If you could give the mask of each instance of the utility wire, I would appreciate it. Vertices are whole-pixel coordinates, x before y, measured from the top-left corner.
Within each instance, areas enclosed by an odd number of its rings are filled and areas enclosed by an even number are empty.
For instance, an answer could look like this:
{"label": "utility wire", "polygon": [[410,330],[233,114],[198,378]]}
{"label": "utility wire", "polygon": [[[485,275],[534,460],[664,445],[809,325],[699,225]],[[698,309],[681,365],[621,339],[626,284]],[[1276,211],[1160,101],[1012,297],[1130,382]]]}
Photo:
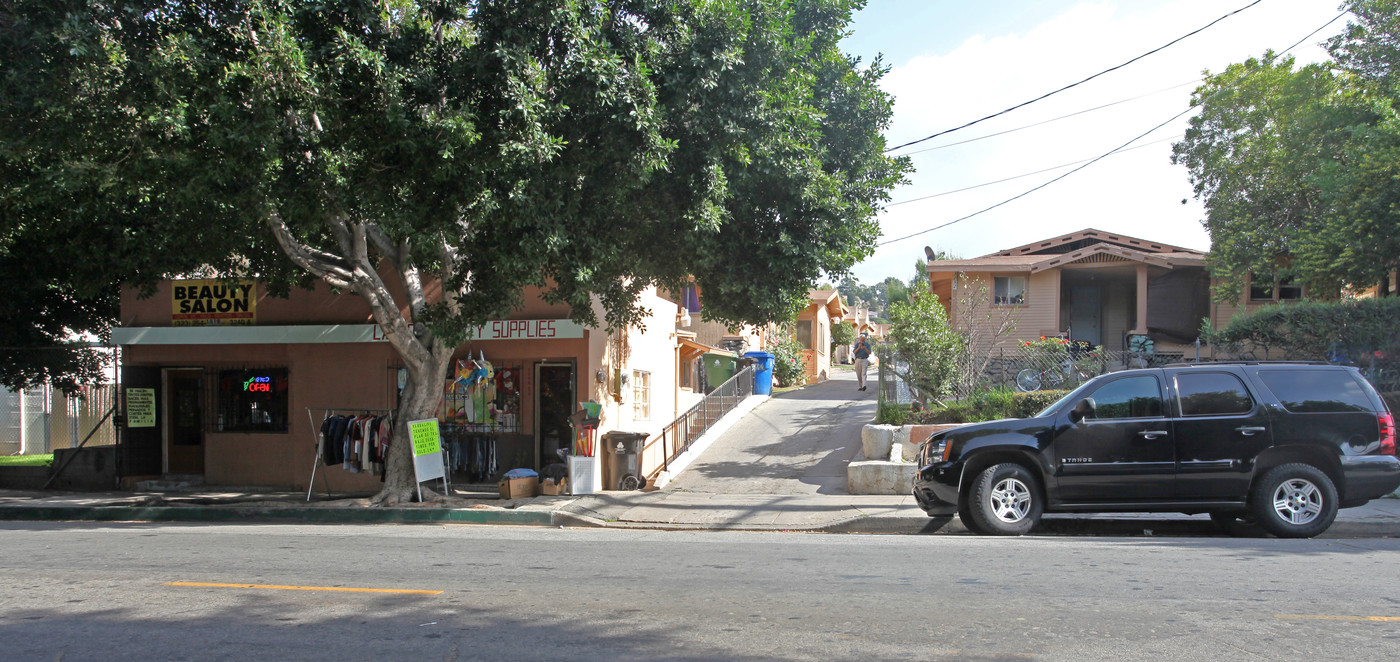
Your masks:
{"label": "utility wire", "polygon": [[[886,208],[925,200],[993,185],[1060,169],[1091,161],[1094,159],[1085,159],[1058,165],[989,182],[974,185],[966,187],[888,204]],[[1126,148],[1121,148],[1109,153],[1109,155],[1122,153],[1174,140],[1180,136],[1175,136]]]}
{"label": "utility wire", "polygon": [[[1088,161],[1076,168],[1042,184],[991,206],[945,223],[895,239],[879,242],[877,246],[887,245],[932,232],[972,218],[1002,206],[1044,188],[1069,176],[1116,152],[1123,150],[1129,145],[1183,116],[1217,96],[1239,85],[1247,75],[1222,88],[1158,125],[1109,152]],[[1280,55],[1286,54],[1350,12],[1342,12],[1281,52]]]}
{"label": "utility wire", "polygon": [[960,130],[1042,100],[1116,70],[1163,50],[1183,40],[1195,35],[1232,16],[1259,4],[1263,0],[1256,0],[1250,4],[1235,10],[1194,31],[1180,37],[1164,45],[1133,58],[1123,63],[1090,76],[1084,79],[993,114],[935,134],[890,148],[884,151],[890,152]]}
{"label": "utility wire", "polygon": [[970,143],[1035,127],[1128,102],[1169,91],[1182,87],[1199,83],[1203,79],[1197,79],[1188,82],[1129,98],[1120,100],[1027,125],[956,142],[926,148],[909,152],[899,156],[910,156],[927,152]]}

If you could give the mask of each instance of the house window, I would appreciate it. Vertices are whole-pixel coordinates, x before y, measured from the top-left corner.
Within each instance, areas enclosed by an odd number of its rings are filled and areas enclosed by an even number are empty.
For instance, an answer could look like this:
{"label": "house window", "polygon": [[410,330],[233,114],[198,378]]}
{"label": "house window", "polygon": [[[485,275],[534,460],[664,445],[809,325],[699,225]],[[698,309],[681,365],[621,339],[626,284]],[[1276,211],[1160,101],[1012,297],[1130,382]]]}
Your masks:
{"label": "house window", "polygon": [[994,277],[994,305],[1021,305],[1025,304],[1026,277]]}
{"label": "house window", "polygon": [[1267,302],[1299,300],[1303,298],[1303,286],[1295,283],[1293,277],[1281,277],[1271,281],[1258,281],[1252,272],[1250,276],[1249,298],[1250,302]]}
{"label": "house window", "polygon": [[798,320],[795,327],[796,339],[805,349],[814,349],[812,334],[813,320]]}
{"label": "house window", "polygon": [[219,372],[217,403],[216,430],[226,432],[288,432],[288,369],[282,368],[249,370],[224,370]]}
{"label": "house window", "polygon": [[634,420],[650,420],[650,373],[646,371],[634,371],[632,379],[634,411]]}

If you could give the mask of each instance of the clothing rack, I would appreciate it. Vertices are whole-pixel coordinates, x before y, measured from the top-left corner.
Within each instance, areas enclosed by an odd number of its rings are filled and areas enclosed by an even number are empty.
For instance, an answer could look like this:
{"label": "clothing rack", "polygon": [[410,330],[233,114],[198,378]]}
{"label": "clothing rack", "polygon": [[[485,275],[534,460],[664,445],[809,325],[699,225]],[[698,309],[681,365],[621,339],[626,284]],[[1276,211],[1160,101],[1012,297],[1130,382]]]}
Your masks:
{"label": "clothing rack", "polygon": [[[392,417],[394,413],[394,409],[351,407],[306,407],[315,443],[315,451],[310,481],[308,485],[307,502],[311,501],[317,469],[322,460],[324,439],[320,436],[320,423],[317,422],[313,412],[322,412],[322,420],[333,413],[356,414],[387,414]],[[324,473],[322,473],[323,485],[329,498],[332,494]]]}

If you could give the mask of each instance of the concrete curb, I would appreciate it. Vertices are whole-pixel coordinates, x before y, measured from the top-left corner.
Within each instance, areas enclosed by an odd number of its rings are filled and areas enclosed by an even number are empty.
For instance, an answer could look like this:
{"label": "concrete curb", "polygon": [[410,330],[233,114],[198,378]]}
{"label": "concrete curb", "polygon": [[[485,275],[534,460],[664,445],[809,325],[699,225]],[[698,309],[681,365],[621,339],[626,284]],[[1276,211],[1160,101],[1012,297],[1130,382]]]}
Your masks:
{"label": "concrete curb", "polygon": [[[635,522],[606,519],[601,513],[584,514],[535,506],[515,509],[388,508],[339,508],[228,506],[0,506],[0,520],[19,521],[171,522],[354,524],[427,524],[444,523],[676,531],[752,531],[887,535],[972,535],[956,516],[934,517],[884,514],[860,515],[836,521],[810,525],[760,525],[756,524]],[[1047,514],[1032,535],[1134,537],[1221,537],[1225,535],[1207,518],[1124,517]],[[1390,521],[1339,520],[1320,539],[1400,538],[1400,524]]]}
{"label": "concrete curb", "polygon": [[214,507],[170,506],[138,507],[108,506],[0,506],[0,520],[37,521],[76,521],[213,522],[348,523],[456,523],[541,526],[553,526],[554,511],[549,510],[397,508],[277,508],[226,506]]}

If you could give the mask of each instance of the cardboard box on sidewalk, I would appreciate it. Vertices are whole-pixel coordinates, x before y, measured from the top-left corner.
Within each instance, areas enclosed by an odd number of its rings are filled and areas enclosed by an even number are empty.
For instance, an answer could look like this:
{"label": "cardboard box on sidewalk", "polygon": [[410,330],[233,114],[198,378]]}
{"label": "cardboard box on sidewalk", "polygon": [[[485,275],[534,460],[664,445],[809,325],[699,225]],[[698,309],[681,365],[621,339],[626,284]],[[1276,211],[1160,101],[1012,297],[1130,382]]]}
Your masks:
{"label": "cardboard box on sidewalk", "polygon": [[537,477],[532,476],[524,478],[504,478],[498,484],[501,499],[508,499],[527,498],[537,496],[539,492],[539,482]]}
{"label": "cardboard box on sidewalk", "polygon": [[568,484],[567,479],[556,484],[552,479],[546,478],[541,484],[540,488],[543,495],[568,495]]}

